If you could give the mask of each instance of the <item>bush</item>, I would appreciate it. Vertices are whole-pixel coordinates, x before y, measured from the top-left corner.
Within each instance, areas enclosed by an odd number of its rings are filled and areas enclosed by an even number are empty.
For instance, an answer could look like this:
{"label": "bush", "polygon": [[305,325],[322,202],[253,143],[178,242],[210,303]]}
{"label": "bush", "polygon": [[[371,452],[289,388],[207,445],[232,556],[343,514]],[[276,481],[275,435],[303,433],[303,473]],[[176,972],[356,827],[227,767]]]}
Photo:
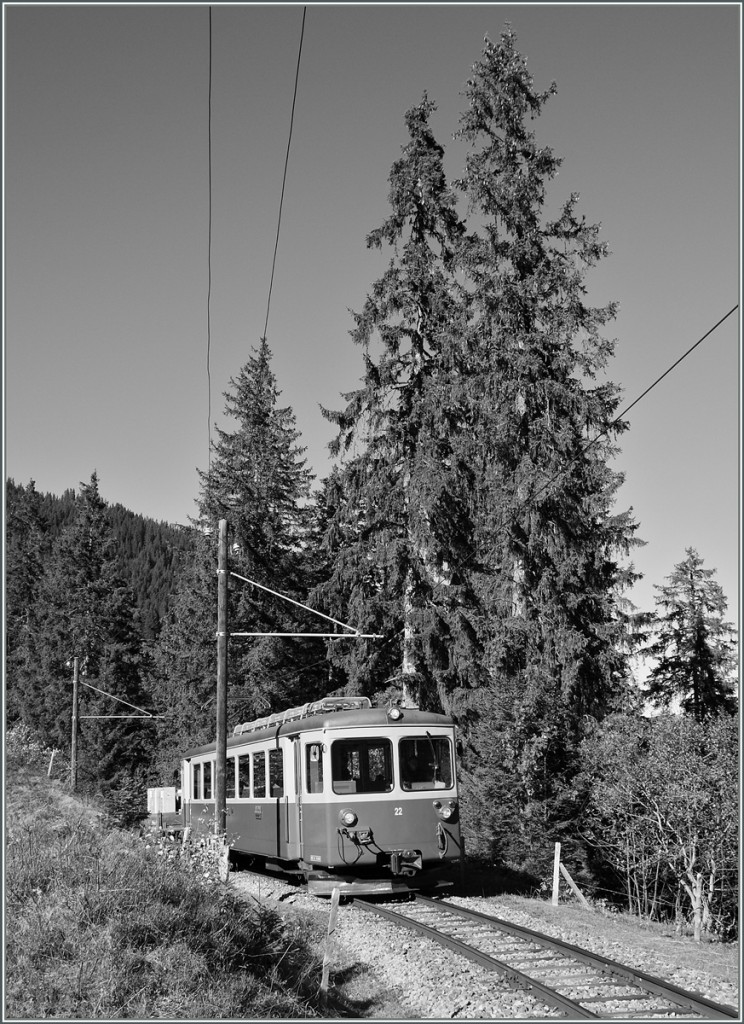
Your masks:
{"label": "bush", "polygon": [[52,749],[44,745],[25,723],[18,723],[6,732],[5,746],[6,769],[28,768],[40,769],[43,765],[48,765],[52,754]]}
{"label": "bush", "polygon": [[597,852],[624,883],[628,908],[639,916],[657,920],[675,920],[680,928],[689,923],[696,938],[735,939],[738,931],[738,722],[726,714],[700,723],[690,717],[663,715],[650,719],[617,714],[605,720],[582,744],[584,779],[588,797],[582,823]]}

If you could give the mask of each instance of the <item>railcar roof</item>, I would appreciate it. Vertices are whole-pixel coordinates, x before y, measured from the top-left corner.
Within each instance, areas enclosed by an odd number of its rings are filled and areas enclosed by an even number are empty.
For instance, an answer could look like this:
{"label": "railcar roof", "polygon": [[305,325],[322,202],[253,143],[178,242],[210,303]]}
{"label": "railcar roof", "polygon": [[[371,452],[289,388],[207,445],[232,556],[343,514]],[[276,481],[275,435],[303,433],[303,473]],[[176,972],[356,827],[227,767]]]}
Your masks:
{"label": "railcar roof", "polygon": [[[402,708],[402,717],[395,721],[388,719],[388,708],[381,707],[324,713],[245,733],[241,735],[227,735],[227,749],[252,745],[280,736],[290,736],[316,730],[343,731],[365,727],[377,727],[403,731],[412,727],[451,727],[454,723],[451,717],[413,709]],[[183,756],[186,759],[216,750],[216,742],[188,749]]]}

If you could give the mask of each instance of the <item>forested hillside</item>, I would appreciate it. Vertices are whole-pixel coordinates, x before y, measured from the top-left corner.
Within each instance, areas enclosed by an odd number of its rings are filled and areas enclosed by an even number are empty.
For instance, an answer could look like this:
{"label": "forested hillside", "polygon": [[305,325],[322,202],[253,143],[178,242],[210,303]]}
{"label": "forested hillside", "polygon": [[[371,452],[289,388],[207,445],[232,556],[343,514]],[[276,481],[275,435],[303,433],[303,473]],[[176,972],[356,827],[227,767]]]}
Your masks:
{"label": "forested hillside", "polygon": [[[188,527],[156,521],[132,511],[118,503],[107,507],[107,515],[116,543],[116,553],[123,576],[132,589],[144,639],[154,639],[160,631],[161,622],[167,613],[176,578],[183,563],[189,559],[194,547],[193,529]],[[6,481],[6,549],[10,554],[21,547],[28,524],[22,508],[38,503],[38,554],[42,561],[48,557],[64,529],[74,520],[76,513],[76,491],[68,488],[61,497],[48,493],[36,493],[33,481],[25,486],[10,479]]]}

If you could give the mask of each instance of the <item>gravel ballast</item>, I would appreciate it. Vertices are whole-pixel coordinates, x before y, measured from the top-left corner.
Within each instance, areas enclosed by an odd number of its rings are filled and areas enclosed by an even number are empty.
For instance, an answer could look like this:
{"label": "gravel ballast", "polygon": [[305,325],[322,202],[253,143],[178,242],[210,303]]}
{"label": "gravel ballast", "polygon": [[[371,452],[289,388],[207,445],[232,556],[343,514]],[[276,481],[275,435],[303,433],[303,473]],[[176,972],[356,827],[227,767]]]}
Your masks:
{"label": "gravel ballast", "polygon": [[[350,904],[340,906],[332,948],[331,976],[341,976],[362,964],[371,972],[369,1000],[382,991],[394,992],[405,1019],[553,1019],[561,1016],[523,991],[511,989],[496,973],[485,970],[436,943],[414,933],[403,932],[390,923]],[[678,938],[605,912],[588,911],[574,905],[554,907],[540,900],[510,896],[452,897],[451,902],[552,936],[650,974],[735,1009],[738,1002],[738,952],[735,947],[712,944],[697,944],[688,938]],[[298,908],[326,928],[330,901],[311,897],[284,882],[239,872],[230,875],[235,890],[271,903],[281,913],[289,916]]]}

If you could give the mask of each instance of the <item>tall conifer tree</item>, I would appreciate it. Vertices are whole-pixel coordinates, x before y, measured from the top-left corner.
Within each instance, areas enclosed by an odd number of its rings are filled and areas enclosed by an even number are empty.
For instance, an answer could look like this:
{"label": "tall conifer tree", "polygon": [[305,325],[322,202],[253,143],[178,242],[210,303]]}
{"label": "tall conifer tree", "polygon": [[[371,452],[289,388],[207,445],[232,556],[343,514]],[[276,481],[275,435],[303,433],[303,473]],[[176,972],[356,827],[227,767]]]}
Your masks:
{"label": "tall conifer tree", "polygon": [[[161,760],[166,777],[185,746],[213,739],[215,724],[217,568],[217,532],[220,519],[226,519],[230,533],[229,570],[304,604],[310,583],[306,545],[310,514],[307,506],[313,474],[307,468],[292,410],[279,404],[280,394],[271,365],[271,352],[264,338],[225,392],[225,411],[232,429],[217,428],[210,467],[200,472],[201,490],[194,527],[199,537],[195,562],[184,571],[173,607],[156,646],[153,692],[171,701],[172,722],[161,730]],[[320,695],[325,673],[323,645],[315,640],[271,638],[233,639],[230,643],[228,713],[231,722],[262,716],[295,700],[305,701]],[[229,586],[229,632],[318,632],[316,621],[279,599],[233,577]]]}
{"label": "tall conifer tree", "polygon": [[[487,665],[490,678],[488,694],[453,693],[456,713],[481,719],[470,763],[477,778],[483,745],[491,745],[496,732],[504,754],[503,773],[517,777],[511,791],[523,810],[524,847],[539,839],[547,847],[570,808],[566,803],[582,715],[604,715],[626,675],[622,646],[624,624],[617,597],[634,578],[632,568],[620,566],[635,540],[631,515],[612,511],[621,476],[610,469],[614,440],[626,425],[616,421],[618,388],[600,379],[614,348],[600,333],[615,314],[615,305],[594,308],[586,303],[585,273],[608,253],[598,229],[577,214],[578,195],[571,195],[554,220],[544,214],[548,186],[561,164],[548,147],[539,147],[527,122],[536,118],[556,86],[538,93],[509,28],[495,45],[488,40],[466,87],[468,104],[457,136],[471,147],[460,183],[477,226],[460,249],[469,309],[470,350],[477,368],[469,391],[478,442],[475,499],[479,561],[489,569],[481,578],[483,600],[488,610]],[[498,774],[493,765],[475,788],[482,807],[493,808],[490,791]]]}
{"label": "tall conifer tree", "polygon": [[430,707],[440,705],[442,692],[473,669],[468,637],[473,636],[466,580],[457,568],[469,550],[470,530],[466,496],[470,483],[468,466],[459,460],[451,439],[463,416],[462,302],[454,273],[455,254],[464,230],[443,170],[443,150],[432,134],[430,119],[435,106],[426,96],[405,114],[409,140],[390,173],[390,216],[366,238],[368,247],[393,250],[388,268],[369,293],[351,336],[363,348],[365,372],[361,388],[346,395],[345,410],[325,413],[340,429],[332,452],[343,457],[326,495],[332,507],[328,540],[334,565],[333,577],[322,589],[322,597],[333,610],[367,631],[387,634],[387,641],[332,648],[332,656],[344,666],[352,690],[373,694],[390,685],[406,699]]}
{"label": "tall conifer tree", "polygon": [[656,602],[659,609],[651,624],[656,636],[645,652],[657,661],[648,679],[647,695],[657,707],[666,708],[678,701],[682,711],[700,721],[721,711],[733,713],[738,709],[733,687],[736,674],[736,638],[733,626],[723,619],[728,603],[721,587],[714,579],[715,570],[705,569],[703,561],[694,548],[687,548],[685,559],[675,566],[665,585],[656,588],[658,595]]}

